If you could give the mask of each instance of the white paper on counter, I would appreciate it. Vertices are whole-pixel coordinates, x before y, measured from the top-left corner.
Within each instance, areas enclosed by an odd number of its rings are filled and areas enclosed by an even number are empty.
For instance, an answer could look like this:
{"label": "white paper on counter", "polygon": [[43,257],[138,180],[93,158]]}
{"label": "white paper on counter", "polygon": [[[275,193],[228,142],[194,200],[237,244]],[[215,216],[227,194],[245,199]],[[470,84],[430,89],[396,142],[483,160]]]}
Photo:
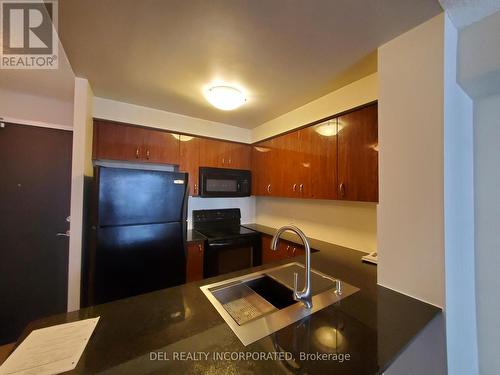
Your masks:
{"label": "white paper on counter", "polygon": [[35,374],[40,375],[48,375],[57,374],[74,369],[78,362],[98,322],[99,317],[88,319],[49,327],[32,331],[0,367],[0,375],[22,374],[27,375]]}

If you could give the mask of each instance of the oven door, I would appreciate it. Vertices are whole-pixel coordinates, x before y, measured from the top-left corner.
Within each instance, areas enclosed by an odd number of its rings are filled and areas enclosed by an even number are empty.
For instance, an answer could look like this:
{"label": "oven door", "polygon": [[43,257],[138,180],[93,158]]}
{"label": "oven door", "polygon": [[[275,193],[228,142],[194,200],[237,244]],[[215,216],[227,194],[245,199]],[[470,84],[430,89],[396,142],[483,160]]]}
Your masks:
{"label": "oven door", "polygon": [[242,197],[251,195],[251,172],[247,170],[240,170],[217,168],[200,167],[199,172],[200,197]]}
{"label": "oven door", "polygon": [[260,235],[248,236],[229,239],[214,240],[208,241],[204,254],[204,276],[205,278],[245,269],[262,264],[261,247]]}

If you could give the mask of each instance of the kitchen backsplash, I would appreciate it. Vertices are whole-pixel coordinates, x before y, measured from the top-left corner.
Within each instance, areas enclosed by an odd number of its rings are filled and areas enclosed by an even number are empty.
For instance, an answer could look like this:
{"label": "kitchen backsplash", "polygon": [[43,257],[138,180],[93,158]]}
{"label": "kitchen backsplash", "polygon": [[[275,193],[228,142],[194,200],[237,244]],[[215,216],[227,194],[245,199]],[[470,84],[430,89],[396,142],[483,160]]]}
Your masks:
{"label": "kitchen backsplash", "polygon": [[192,228],[192,210],[210,209],[231,208],[240,208],[241,212],[241,223],[255,223],[255,197],[251,197],[233,198],[211,198],[189,197],[188,206],[188,228]]}

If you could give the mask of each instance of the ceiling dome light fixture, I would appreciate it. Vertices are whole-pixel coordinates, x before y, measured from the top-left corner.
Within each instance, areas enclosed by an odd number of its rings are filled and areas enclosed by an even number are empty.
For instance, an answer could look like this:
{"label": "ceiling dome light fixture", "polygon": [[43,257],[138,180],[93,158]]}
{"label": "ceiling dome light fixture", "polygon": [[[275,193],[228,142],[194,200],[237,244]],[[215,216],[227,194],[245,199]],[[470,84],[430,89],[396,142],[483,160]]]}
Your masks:
{"label": "ceiling dome light fixture", "polygon": [[219,109],[227,111],[236,109],[246,102],[246,98],[243,92],[233,87],[224,85],[210,87],[206,94],[207,100],[214,106]]}
{"label": "ceiling dome light fixture", "polygon": [[337,125],[335,121],[328,121],[319,125],[315,128],[315,131],[319,134],[326,137],[330,137],[335,136],[338,132]]}

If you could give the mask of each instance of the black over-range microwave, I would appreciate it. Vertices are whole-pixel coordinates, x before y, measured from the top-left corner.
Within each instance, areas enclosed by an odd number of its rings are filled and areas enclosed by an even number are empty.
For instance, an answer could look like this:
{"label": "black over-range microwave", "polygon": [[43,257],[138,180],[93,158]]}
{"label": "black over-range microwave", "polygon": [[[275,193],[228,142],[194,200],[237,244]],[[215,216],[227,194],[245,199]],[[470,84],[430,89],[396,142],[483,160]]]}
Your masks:
{"label": "black over-range microwave", "polygon": [[200,197],[243,197],[251,195],[251,172],[248,170],[242,170],[218,168],[200,167],[199,170],[199,177]]}

